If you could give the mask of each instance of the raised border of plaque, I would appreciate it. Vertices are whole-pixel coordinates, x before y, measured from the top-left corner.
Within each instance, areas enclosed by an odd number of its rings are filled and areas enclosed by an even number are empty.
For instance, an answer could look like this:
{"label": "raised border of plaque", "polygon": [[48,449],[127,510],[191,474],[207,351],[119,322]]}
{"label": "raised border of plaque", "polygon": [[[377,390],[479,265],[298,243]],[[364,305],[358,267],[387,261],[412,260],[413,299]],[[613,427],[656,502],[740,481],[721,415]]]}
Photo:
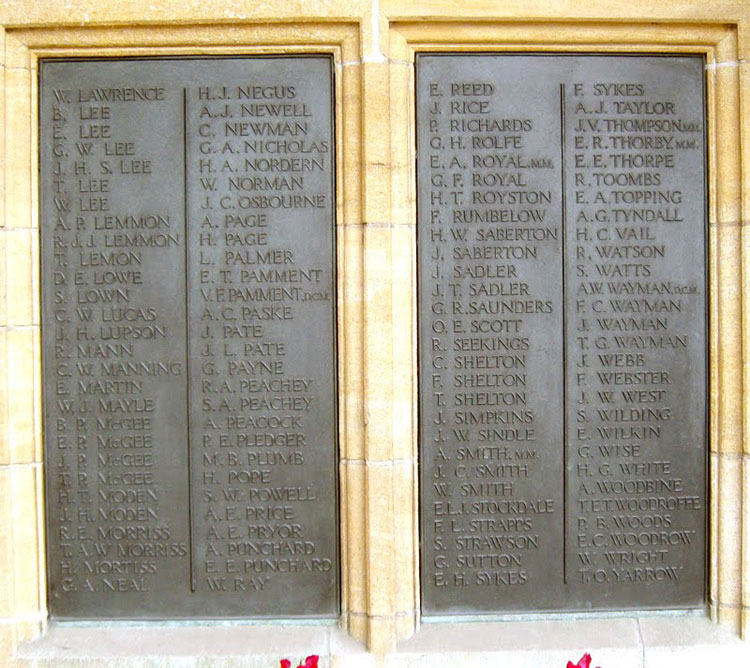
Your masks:
{"label": "raised border of plaque", "polygon": [[42,342],[44,353],[49,612],[56,618],[249,618],[338,617],[339,611],[338,467],[336,366],[335,169],[333,63],[330,55],[81,60],[45,60],[40,63]]}

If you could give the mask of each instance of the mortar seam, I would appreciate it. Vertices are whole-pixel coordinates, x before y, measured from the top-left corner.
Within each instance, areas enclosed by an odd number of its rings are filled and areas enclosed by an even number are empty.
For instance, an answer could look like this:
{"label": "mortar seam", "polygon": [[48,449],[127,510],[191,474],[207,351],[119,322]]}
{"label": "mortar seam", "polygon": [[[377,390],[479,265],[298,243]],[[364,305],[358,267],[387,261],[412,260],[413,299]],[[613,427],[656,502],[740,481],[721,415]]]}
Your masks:
{"label": "mortar seam", "polygon": [[392,467],[415,464],[413,460],[408,458],[399,458],[387,460],[373,460],[365,458],[342,458],[339,463],[348,464],[361,465],[371,467]]}
{"label": "mortar seam", "polygon": [[636,618],[636,627],[641,650],[641,668],[645,668],[646,662],[645,642],[643,636],[640,620],[640,618]]}

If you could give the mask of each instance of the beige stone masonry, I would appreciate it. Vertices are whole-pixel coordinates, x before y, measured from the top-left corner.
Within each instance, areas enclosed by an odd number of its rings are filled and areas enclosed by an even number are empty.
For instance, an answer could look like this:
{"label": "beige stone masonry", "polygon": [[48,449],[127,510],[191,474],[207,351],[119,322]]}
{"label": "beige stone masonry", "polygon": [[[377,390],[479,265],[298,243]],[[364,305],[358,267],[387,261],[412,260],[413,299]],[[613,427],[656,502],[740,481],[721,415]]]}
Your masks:
{"label": "beige stone masonry", "polygon": [[[4,0],[0,5],[0,666],[65,666],[88,667],[178,665],[276,666],[286,647],[303,655],[306,647],[321,652],[324,666],[405,666],[564,665],[582,641],[601,653],[602,668],[696,666],[708,656],[733,660],[750,655],[738,636],[750,636],[750,274],[750,4],[745,0],[279,0]],[[334,59],[335,91],[341,557],[342,591],[340,628],[265,625],[219,630],[203,627],[190,631],[145,625],[141,630],[47,627],[44,534],[41,405],[37,79],[39,58],[234,54],[327,53]],[[722,627],[698,618],[555,619],[477,624],[420,625],[418,499],[414,58],[422,52],[576,52],[702,54],[706,57],[709,199],[709,346],[710,496],[709,613]]]}

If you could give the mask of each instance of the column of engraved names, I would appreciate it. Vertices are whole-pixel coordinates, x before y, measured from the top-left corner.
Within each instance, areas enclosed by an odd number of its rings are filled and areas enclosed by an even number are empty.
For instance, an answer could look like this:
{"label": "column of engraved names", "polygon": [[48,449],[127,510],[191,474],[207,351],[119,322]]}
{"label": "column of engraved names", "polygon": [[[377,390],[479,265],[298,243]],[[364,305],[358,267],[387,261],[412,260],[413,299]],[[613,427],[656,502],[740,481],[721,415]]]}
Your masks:
{"label": "column of engraved names", "polygon": [[[427,109],[420,130],[420,203],[421,423],[423,493],[431,515],[423,526],[425,567],[433,574],[425,582],[427,599],[444,607],[456,606],[454,588],[470,588],[474,608],[495,609],[500,595],[505,606],[522,605],[529,595],[528,584],[550,584],[556,575],[542,556],[561,544],[561,489],[560,480],[542,477],[562,461],[559,396],[553,390],[562,388],[562,367],[553,355],[562,335],[559,283],[560,245],[558,157],[549,150],[560,124],[554,94],[546,105],[508,105],[508,99],[525,93],[499,79],[472,77],[470,64],[458,75],[443,78],[420,76],[420,95]],[[558,267],[554,275],[545,277],[544,268]],[[532,389],[545,385],[550,393]]]}
{"label": "column of engraved names", "polygon": [[683,99],[673,85],[637,76],[623,82],[593,81],[569,84],[565,102],[568,121],[569,232],[568,353],[573,362],[568,380],[575,416],[570,422],[571,502],[570,576],[573,582],[592,588],[642,587],[644,597],[660,604],[665,590],[681,592],[683,579],[701,578],[704,480],[693,472],[701,470],[703,453],[702,410],[686,392],[704,385],[703,262],[701,246],[693,242],[703,234],[703,187],[700,171],[693,173],[690,166],[702,164],[702,118],[694,99]]}
{"label": "column of engraved names", "polygon": [[166,562],[172,575],[180,572],[173,559],[187,557],[187,548],[179,516],[163,502],[164,489],[172,487],[180,473],[179,460],[168,451],[172,439],[184,438],[183,427],[166,428],[169,414],[184,407],[184,392],[162,393],[163,382],[180,382],[184,373],[184,348],[167,343],[184,325],[184,318],[169,319],[176,308],[158,292],[165,280],[181,281],[183,245],[181,207],[157,197],[156,181],[167,168],[161,157],[161,140],[144,142],[127,119],[131,116],[162,116],[168,103],[162,87],[95,87],[46,88],[43,109],[52,116],[52,144],[43,143],[44,218],[43,223],[45,321],[55,332],[45,336],[45,372],[47,412],[46,439],[52,445],[47,476],[56,497],[50,517],[50,540],[64,560],[50,563],[50,576],[60,615],[84,601],[103,601],[102,595],[115,593],[133,597],[135,607],[168,580]]}
{"label": "column of engraved names", "polygon": [[332,345],[315,336],[315,326],[332,327],[331,217],[332,213],[330,112],[315,104],[299,86],[261,79],[234,85],[203,85],[187,91],[188,167],[191,241],[189,262],[194,279],[190,287],[191,348],[195,365],[192,371],[192,434],[195,489],[193,493],[196,552],[195,586],[200,590],[277,600],[288,613],[283,593],[308,581],[316,591],[330,590],[335,582],[335,516],[324,522],[312,521],[322,500],[335,499],[333,445],[321,435],[335,433],[331,401],[333,369]]}

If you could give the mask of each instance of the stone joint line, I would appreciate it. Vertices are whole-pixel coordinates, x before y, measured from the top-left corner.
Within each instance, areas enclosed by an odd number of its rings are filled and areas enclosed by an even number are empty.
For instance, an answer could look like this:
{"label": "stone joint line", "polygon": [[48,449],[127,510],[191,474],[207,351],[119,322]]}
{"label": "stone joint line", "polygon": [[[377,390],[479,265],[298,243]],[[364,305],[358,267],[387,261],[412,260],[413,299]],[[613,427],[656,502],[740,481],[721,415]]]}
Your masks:
{"label": "stone joint line", "polygon": [[375,619],[390,620],[401,617],[411,617],[417,610],[412,610],[410,611],[400,611],[390,615],[375,615],[364,612],[349,611],[348,614],[352,617],[367,619]]}
{"label": "stone joint line", "polygon": [[404,228],[415,228],[417,224],[413,223],[405,223],[385,222],[377,221],[375,222],[362,222],[361,225],[367,228],[381,229]]}
{"label": "stone joint line", "polygon": [[712,221],[709,223],[709,227],[716,228],[720,227],[727,228],[741,228],[750,226],[750,221],[736,220],[732,221]]}
{"label": "stone joint line", "polygon": [[40,327],[39,323],[30,323],[28,324],[6,324],[0,325],[0,331],[22,331],[30,329],[37,329]]}
{"label": "stone joint line", "polygon": [[14,463],[0,464],[0,470],[6,471],[25,470],[31,469],[33,470],[42,469],[42,462],[30,462],[22,463],[16,462]]}
{"label": "stone joint line", "polygon": [[384,55],[382,59],[376,59],[365,57],[359,60],[344,61],[335,65],[338,67],[356,67],[361,65],[364,63],[381,63],[386,62],[392,65],[398,65],[413,66],[412,62],[407,60],[387,58]]}
{"label": "stone joint line", "polygon": [[645,668],[646,663],[645,648],[645,643],[640,622],[640,619],[636,619],[636,625],[638,636],[638,640],[641,650],[641,664],[642,668]]}
{"label": "stone joint line", "polygon": [[415,464],[414,460],[406,458],[402,458],[383,460],[374,460],[363,458],[354,458],[352,459],[341,459],[339,463],[344,464],[371,467],[394,467],[408,465],[410,466]]}
{"label": "stone joint line", "polygon": [[727,610],[747,612],[750,612],[750,605],[738,604],[729,604],[713,601],[710,604],[720,609]]}
{"label": "stone joint line", "polygon": [[45,623],[47,620],[47,615],[46,611],[41,611],[34,613],[28,613],[11,617],[6,617],[0,618],[0,625],[6,625],[22,623]]}
{"label": "stone joint line", "polygon": [[711,63],[706,64],[705,69],[708,71],[712,71],[716,70],[720,68],[735,68],[747,65],[749,61],[745,59],[738,59],[740,60],[727,61],[723,61]]}

